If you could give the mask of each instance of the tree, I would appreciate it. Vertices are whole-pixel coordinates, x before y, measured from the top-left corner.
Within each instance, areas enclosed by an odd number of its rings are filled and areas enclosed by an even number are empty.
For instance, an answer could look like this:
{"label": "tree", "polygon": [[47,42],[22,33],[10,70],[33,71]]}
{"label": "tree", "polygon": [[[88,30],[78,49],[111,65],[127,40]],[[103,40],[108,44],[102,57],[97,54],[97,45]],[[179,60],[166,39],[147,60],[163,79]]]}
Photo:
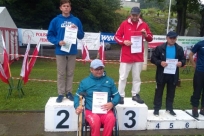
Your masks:
{"label": "tree", "polygon": [[184,35],[187,24],[186,19],[187,10],[189,13],[198,12],[199,6],[200,4],[198,0],[176,0],[175,10],[177,11],[177,22],[178,20],[176,32],[180,35]]}
{"label": "tree", "polygon": [[[71,3],[72,9],[71,13],[75,16],[77,16],[82,21],[84,28],[85,31],[97,32],[102,31],[111,32],[115,32],[120,23],[122,18],[120,14],[115,11],[119,9],[120,9],[120,1],[118,0],[72,0]],[[6,6],[7,8],[18,28],[22,28],[43,29],[48,29],[49,24],[52,19],[56,16],[62,12],[59,9],[59,0],[5,0],[0,0],[0,6]]]}
{"label": "tree", "polygon": [[[176,12],[177,14],[177,26],[176,31],[180,36],[184,35],[185,31],[185,30],[187,26],[186,18],[187,12],[191,13],[195,13],[199,11],[199,7],[201,3],[201,1],[199,0],[175,0],[175,5],[172,5],[172,12]],[[157,0],[157,2],[161,2],[166,0]],[[150,1],[155,1],[153,0],[147,0]]]}
{"label": "tree", "polygon": [[118,0],[75,0],[73,1],[72,2],[72,11],[74,15],[80,18],[83,24],[85,32],[86,31],[97,32],[101,31],[106,32],[115,32],[121,21],[122,16],[115,11],[119,9],[120,9],[120,1]]}
{"label": "tree", "polygon": [[201,16],[201,22],[200,25],[201,23],[200,30],[200,36],[204,36],[204,5],[202,3],[201,8],[201,12],[200,10]]}
{"label": "tree", "polygon": [[38,0],[34,0],[30,1],[24,0],[1,0],[1,6],[6,6],[11,16],[16,24],[18,28],[24,28],[47,29],[50,21],[56,14],[57,13],[59,13],[59,1],[57,0],[42,0],[44,1]]}

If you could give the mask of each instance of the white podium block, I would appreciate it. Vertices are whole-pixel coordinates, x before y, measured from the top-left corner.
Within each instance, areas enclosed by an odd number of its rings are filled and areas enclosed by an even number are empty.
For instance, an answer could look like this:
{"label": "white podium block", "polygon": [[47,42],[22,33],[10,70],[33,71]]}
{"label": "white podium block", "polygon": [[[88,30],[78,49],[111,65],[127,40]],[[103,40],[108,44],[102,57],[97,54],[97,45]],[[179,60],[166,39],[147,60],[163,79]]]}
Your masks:
{"label": "white podium block", "polygon": [[148,108],[146,104],[140,104],[134,101],[132,101],[132,98],[124,98],[124,104],[119,104],[116,106],[118,118],[119,126],[119,130],[145,130],[146,128],[147,118]]}
{"label": "white podium block", "polygon": [[63,101],[60,103],[56,103],[56,101],[57,97],[50,97],[45,107],[45,131],[59,131],[57,132],[64,131],[76,131],[78,127],[78,115],[76,115],[75,110],[73,104],[73,102],[64,97]]}
{"label": "white podium block", "polygon": [[148,110],[147,125],[147,130],[167,129],[185,129],[196,128],[196,120],[185,112],[186,111],[178,110],[174,110],[174,111],[176,114],[176,116],[173,116],[169,114],[166,110],[159,110],[159,116],[157,117],[153,114],[154,110]]}
{"label": "white podium block", "polygon": [[[204,116],[200,114],[199,113],[199,117],[195,119],[198,119],[196,120],[197,124],[197,128],[200,129],[204,129]],[[192,110],[185,110],[188,114],[192,116]],[[198,110],[198,114],[200,111],[201,110]]]}

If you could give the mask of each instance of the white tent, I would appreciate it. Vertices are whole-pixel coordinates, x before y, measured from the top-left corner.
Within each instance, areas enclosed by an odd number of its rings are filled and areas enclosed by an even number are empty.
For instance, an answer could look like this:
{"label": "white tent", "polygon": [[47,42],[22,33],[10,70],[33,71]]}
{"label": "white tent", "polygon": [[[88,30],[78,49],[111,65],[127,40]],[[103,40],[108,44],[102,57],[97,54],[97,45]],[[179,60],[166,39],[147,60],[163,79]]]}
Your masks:
{"label": "white tent", "polygon": [[[18,42],[17,40],[18,30],[14,22],[6,8],[7,7],[0,7],[0,36],[3,35],[6,47],[7,52],[10,56],[9,55],[9,60],[14,60],[18,58]],[[0,39],[0,55],[2,52],[2,42],[1,38]],[[0,56],[0,61],[2,57],[3,56]]]}

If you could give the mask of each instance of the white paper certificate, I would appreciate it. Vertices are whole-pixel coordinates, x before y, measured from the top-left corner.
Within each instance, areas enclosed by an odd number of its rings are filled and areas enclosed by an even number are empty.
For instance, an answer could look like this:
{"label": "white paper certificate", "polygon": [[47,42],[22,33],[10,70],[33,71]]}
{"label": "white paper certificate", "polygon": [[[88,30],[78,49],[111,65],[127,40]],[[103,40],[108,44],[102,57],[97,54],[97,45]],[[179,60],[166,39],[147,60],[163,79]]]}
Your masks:
{"label": "white paper certificate", "polygon": [[107,112],[107,110],[104,110],[100,107],[103,105],[107,103],[108,97],[108,93],[106,92],[93,92],[93,96],[92,109],[92,113],[106,114]]}
{"label": "white paper certificate", "polygon": [[175,74],[177,66],[178,59],[167,59],[166,61],[167,65],[164,69],[164,73],[169,74]]}
{"label": "white paper certificate", "polygon": [[141,53],[142,51],[142,36],[141,35],[139,36],[131,36],[131,43],[132,41],[131,49],[131,53]]}
{"label": "white paper certificate", "polygon": [[64,40],[66,42],[71,42],[72,44],[76,44],[77,36],[77,34],[78,28],[72,28],[69,26],[68,25],[65,29]]}
{"label": "white paper certificate", "polygon": [[66,41],[66,44],[62,46],[61,45],[61,50],[66,52],[70,52],[71,47],[72,45],[70,41]]}

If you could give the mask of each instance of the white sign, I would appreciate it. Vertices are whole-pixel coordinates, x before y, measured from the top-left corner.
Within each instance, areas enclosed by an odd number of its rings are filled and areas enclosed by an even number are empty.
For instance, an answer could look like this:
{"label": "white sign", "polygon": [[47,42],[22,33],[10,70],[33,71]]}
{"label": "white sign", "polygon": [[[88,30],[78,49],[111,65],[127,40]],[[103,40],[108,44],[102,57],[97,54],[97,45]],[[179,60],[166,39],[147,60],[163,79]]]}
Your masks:
{"label": "white sign", "polygon": [[66,44],[62,46],[61,45],[61,50],[66,52],[70,52],[71,46],[72,48],[72,43],[70,41],[66,41]]}
{"label": "white sign", "polygon": [[[19,28],[18,31],[18,37],[19,45],[22,46],[23,44],[27,44],[29,39],[28,40],[29,36],[31,39],[30,44],[37,44],[41,39],[41,43],[45,45],[54,45],[48,41],[47,38],[47,32],[49,31],[45,30],[29,29],[23,29]],[[77,49],[81,50],[82,48],[82,41],[87,44],[88,50],[98,50],[100,45],[100,33],[97,33],[85,32],[84,38],[81,40],[77,39],[77,43],[78,43]]]}
{"label": "white sign", "polygon": [[175,74],[177,66],[178,60],[179,59],[166,59],[167,66],[164,68],[164,73],[169,74]]}
{"label": "white sign", "polygon": [[142,36],[131,36],[131,43],[132,41],[131,49],[131,53],[141,53],[142,51]]}
{"label": "white sign", "polygon": [[66,43],[67,45],[67,43],[76,44],[77,34],[78,29],[76,28],[72,28],[68,26],[68,27],[65,28],[64,40]]}
{"label": "white sign", "polygon": [[40,40],[42,44],[49,45],[54,45],[48,41],[47,38],[47,30],[43,30],[31,29],[23,29],[19,28],[18,30],[19,40],[18,38],[19,42],[19,45],[26,44],[28,43],[30,37],[31,41],[30,39],[30,44],[38,44],[38,43]]}
{"label": "white sign", "polygon": [[93,92],[93,96],[92,109],[92,113],[106,114],[107,112],[107,110],[105,110],[102,108],[102,104],[103,105],[107,103],[108,96],[108,93],[106,92]]}
{"label": "white sign", "polygon": [[95,33],[85,32],[84,38],[81,40],[76,41],[78,42],[78,49],[82,49],[82,43],[86,43],[88,48],[88,50],[98,50],[100,46],[100,33]]}

